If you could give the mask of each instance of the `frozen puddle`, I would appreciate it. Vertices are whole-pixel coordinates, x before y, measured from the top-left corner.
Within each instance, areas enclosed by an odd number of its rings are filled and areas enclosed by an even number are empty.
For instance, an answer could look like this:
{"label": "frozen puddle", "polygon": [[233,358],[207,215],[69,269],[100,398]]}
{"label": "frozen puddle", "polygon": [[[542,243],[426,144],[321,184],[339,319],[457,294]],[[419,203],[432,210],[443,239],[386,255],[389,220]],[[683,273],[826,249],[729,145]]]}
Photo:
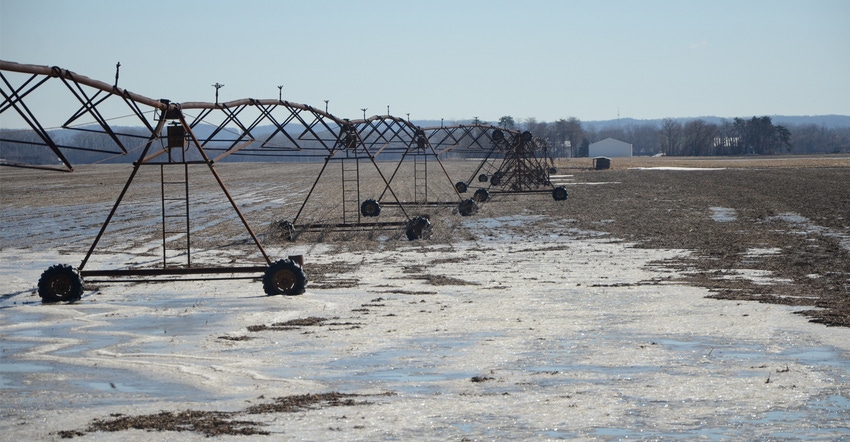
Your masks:
{"label": "frozen puddle", "polygon": [[[137,414],[190,409],[233,410],[262,398],[334,391],[365,394],[391,392],[362,407],[335,407],[267,417],[265,430],[293,439],[412,440],[427,434],[432,440],[573,438],[594,439],[658,438],[665,439],[840,439],[850,437],[846,423],[850,383],[850,330],[813,325],[784,306],[705,299],[706,289],[669,284],[669,271],[647,265],[687,253],[630,248],[627,244],[555,226],[530,232],[522,226],[538,218],[510,217],[469,221],[473,228],[488,232],[479,239],[451,244],[410,243],[390,250],[341,252],[325,247],[299,246],[310,263],[342,269],[334,277],[357,282],[344,288],[310,289],[299,297],[266,297],[257,281],[219,281],[104,285],[74,305],[41,305],[31,291],[46,257],[20,261],[20,250],[0,252],[0,267],[19,269],[21,277],[0,281],[1,386],[4,415],[2,430],[11,440],[44,439],[114,413]],[[128,432],[88,436],[128,440],[147,440],[149,432]],[[273,328],[274,324],[305,318],[320,318],[316,325]],[[197,433],[168,433],[170,440],[198,440]],[[269,250],[272,256],[285,255],[285,250]]]}
{"label": "frozen puddle", "polygon": [[782,221],[792,225],[798,229],[802,229],[807,233],[813,233],[837,238],[842,248],[850,251],[850,235],[846,232],[842,232],[815,224],[807,218],[795,213],[789,213],[791,212],[777,215],[768,219]]}
{"label": "frozen puddle", "polygon": [[712,211],[711,217],[714,221],[719,222],[732,222],[737,220],[737,213],[734,209],[730,208],[716,207],[711,207],[708,209]]}

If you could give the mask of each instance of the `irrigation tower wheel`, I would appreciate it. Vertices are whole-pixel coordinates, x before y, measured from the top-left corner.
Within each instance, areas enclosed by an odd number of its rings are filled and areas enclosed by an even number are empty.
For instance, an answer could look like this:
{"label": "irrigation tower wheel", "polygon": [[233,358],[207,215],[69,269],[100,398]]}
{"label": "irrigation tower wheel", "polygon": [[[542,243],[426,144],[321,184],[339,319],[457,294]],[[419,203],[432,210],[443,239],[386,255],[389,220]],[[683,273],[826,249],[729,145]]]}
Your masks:
{"label": "irrigation tower wheel", "polygon": [[477,202],[485,202],[489,201],[490,197],[488,190],[483,188],[478,188],[480,189],[476,190],[473,196],[473,200]]}
{"label": "irrigation tower wheel", "polygon": [[458,208],[458,213],[463,216],[469,216],[474,214],[478,212],[478,207],[476,203],[473,199],[465,199],[459,203]]}
{"label": "irrigation tower wheel", "polygon": [[380,205],[375,199],[369,199],[364,201],[361,205],[361,214],[366,217],[377,217],[380,213],[381,210]]}
{"label": "irrigation tower wheel", "polygon": [[43,303],[50,303],[63,301],[70,302],[75,302],[81,298],[83,291],[83,284],[82,279],[79,273],[69,265],[59,264],[50,267],[42,273],[38,283],[38,293],[41,298]]}
{"label": "irrigation tower wheel", "polygon": [[294,226],[291,221],[285,220],[281,220],[276,223],[277,230],[280,236],[284,239],[290,241],[294,241],[296,236],[296,231]]}
{"label": "irrigation tower wheel", "polygon": [[430,235],[432,226],[428,218],[421,216],[416,216],[408,224],[406,232],[407,239],[411,241],[421,239]]}
{"label": "irrigation tower wheel", "polygon": [[282,259],[272,264],[266,271],[263,278],[263,285],[265,293],[270,296],[277,295],[286,295],[290,296],[303,294],[306,289],[307,280],[306,275],[301,266],[289,259]]}
{"label": "irrigation tower wheel", "polygon": [[556,201],[562,201],[567,199],[568,197],[568,193],[565,187],[561,186],[557,186],[559,187],[554,188],[552,192],[553,199]]}

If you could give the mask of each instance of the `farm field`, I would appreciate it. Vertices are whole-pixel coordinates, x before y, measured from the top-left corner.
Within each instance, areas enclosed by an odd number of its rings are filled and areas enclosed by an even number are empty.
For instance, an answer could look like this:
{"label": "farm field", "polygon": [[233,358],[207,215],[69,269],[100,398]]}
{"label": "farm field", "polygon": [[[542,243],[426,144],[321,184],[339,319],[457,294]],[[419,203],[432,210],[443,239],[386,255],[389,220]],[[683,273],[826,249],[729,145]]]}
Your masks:
{"label": "farm field", "polygon": [[[809,157],[679,158],[614,158],[609,170],[593,170],[590,159],[558,160],[558,175],[568,175],[568,201],[554,201],[549,194],[496,194],[472,216],[459,216],[454,205],[408,207],[409,215],[428,215],[433,228],[430,238],[408,242],[401,228],[303,232],[292,242],[280,237],[276,222],[295,218],[322,164],[222,163],[216,168],[270,256],[303,255],[309,284],[301,297],[265,297],[261,282],[249,280],[91,283],[77,303],[42,305],[35,289],[40,273],[57,262],[78,266],[129,174],[131,165],[78,166],[72,174],[0,167],[0,347],[0,429],[13,440],[148,440],[153,435],[174,440],[269,440],[358,440],[413,439],[427,440],[689,438],[834,440],[850,437],[846,416],[850,401],[850,156]],[[96,267],[145,266],[161,260],[159,175],[144,170],[135,181],[89,264]],[[221,265],[259,258],[206,169],[192,169],[193,245],[199,260]],[[302,219],[316,222],[339,216],[339,178],[330,171],[303,209]],[[446,171],[430,168],[430,199],[453,203],[452,182],[474,173],[474,161],[446,161]],[[416,197],[410,173],[402,171],[392,187],[401,201]],[[363,195],[380,195],[381,184],[365,183]],[[378,219],[400,217],[397,208],[387,205]],[[379,165],[389,177],[393,165]]]}

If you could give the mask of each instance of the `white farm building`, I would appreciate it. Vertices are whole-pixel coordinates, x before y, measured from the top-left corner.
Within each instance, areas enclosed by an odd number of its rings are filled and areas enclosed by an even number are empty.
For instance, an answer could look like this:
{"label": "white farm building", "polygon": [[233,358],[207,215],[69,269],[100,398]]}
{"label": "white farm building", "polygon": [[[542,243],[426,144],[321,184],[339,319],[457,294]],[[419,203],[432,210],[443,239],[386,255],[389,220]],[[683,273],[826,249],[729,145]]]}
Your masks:
{"label": "white farm building", "polygon": [[632,157],[632,144],[628,143],[610,137],[589,145],[588,153],[590,158],[601,157],[606,157],[610,158],[615,157]]}

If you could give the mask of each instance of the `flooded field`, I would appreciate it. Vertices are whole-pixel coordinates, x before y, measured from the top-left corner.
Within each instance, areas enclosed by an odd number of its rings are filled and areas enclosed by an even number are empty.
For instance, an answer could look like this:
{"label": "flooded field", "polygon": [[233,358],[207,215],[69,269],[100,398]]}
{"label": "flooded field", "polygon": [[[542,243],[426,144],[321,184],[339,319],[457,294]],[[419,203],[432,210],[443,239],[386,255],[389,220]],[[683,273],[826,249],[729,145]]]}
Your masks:
{"label": "flooded field", "polygon": [[[310,284],[302,297],[267,297],[259,281],[233,280],[98,284],[88,287],[78,303],[42,305],[34,289],[40,273],[53,263],[79,264],[125,176],[119,166],[96,166],[77,175],[0,170],[3,188],[0,314],[2,432],[14,440],[136,440],[281,439],[285,440],[700,439],[781,439],[838,440],[850,437],[850,328],[824,325],[796,312],[818,308],[807,301],[781,304],[743,296],[802,295],[814,298],[831,293],[812,284],[847,282],[840,252],[849,228],[834,211],[814,217],[805,206],[790,208],[764,201],[743,207],[735,194],[724,200],[701,193],[686,201],[671,197],[663,173],[693,173],[696,180],[714,180],[716,190],[745,175],[735,171],[613,170],[596,174],[575,163],[576,181],[564,203],[546,196],[502,197],[482,206],[476,216],[462,217],[445,207],[431,212],[434,232],[430,240],[409,242],[397,231],[364,232],[330,240],[308,235],[292,243],[275,238],[268,226],[299,205],[311,176],[294,166],[267,165],[262,168],[224,164],[221,174],[272,256],[303,255]],[[157,213],[144,189],[91,263],[99,268],[155,262],[160,251],[156,233]],[[194,220],[206,235],[202,258],[218,263],[256,259],[210,194],[203,193]],[[705,244],[719,244],[754,219],[752,211],[770,203],[775,217],[753,243],[739,242],[740,251],[712,261]],[[786,237],[833,256],[832,273],[806,268],[803,280],[772,263],[789,259]],[[668,213],[653,224],[631,208],[635,198],[630,182],[644,182],[658,193],[639,193],[649,200],[670,199],[670,204],[644,203],[644,214]],[[708,298],[735,289],[739,300]],[[59,192],[35,199],[50,182]],[[110,192],[89,192],[93,178]],[[828,170],[809,171],[824,180]],[[790,219],[791,212],[809,221]]]}

